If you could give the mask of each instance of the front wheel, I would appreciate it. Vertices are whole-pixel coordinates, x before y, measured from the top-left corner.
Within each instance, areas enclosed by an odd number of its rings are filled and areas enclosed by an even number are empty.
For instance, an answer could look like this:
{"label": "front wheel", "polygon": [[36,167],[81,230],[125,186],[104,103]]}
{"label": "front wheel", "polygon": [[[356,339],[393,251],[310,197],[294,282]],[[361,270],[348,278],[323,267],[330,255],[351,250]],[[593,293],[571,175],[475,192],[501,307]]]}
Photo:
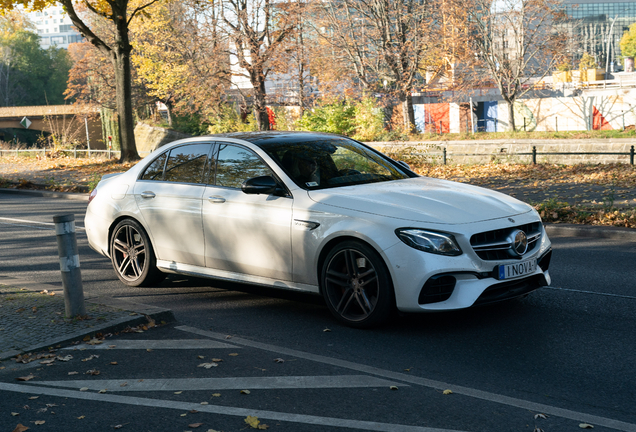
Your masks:
{"label": "front wheel", "polygon": [[359,328],[367,328],[380,324],[389,318],[394,309],[394,294],[391,279],[385,264],[377,252],[364,243],[356,241],[346,241],[336,246],[326,257],[321,274],[321,281],[322,293],[328,307],[334,316],[346,325]]}
{"label": "front wheel", "polygon": [[112,232],[110,244],[110,251],[111,261],[119,279],[125,284],[129,286],[149,286],[158,283],[165,278],[165,274],[159,271],[156,266],[156,259],[148,237],[145,231],[138,222],[131,219],[127,219],[118,223]]}

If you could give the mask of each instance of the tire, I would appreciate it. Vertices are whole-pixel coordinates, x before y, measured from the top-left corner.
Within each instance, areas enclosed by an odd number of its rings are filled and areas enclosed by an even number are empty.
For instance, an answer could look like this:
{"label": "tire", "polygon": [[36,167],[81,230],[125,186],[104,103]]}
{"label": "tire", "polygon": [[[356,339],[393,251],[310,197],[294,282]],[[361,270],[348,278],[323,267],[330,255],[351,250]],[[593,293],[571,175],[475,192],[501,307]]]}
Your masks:
{"label": "tire", "polygon": [[370,328],[383,323],[390,317],[395,309],[395,298],[391,278],[383,260],[377,252],[369,246],[359,241],[347,241],[339,244],[329,252],[322,267],[321,276],[321,290],[326,303],[332,314],[341,322],[349,326],[359,328]]}
{"label": "tire", "polygon": [[119,222],[112,231],[110,242],[110,250],[111,262],[118,277],[123,283],[129,286],[149,286],[154,285],[160,282],[165,278],[165,274],[158,270],[156,266],[156,260],[152,246],[148,237],[142,226],[134,220],[130,219],[126,219]]}

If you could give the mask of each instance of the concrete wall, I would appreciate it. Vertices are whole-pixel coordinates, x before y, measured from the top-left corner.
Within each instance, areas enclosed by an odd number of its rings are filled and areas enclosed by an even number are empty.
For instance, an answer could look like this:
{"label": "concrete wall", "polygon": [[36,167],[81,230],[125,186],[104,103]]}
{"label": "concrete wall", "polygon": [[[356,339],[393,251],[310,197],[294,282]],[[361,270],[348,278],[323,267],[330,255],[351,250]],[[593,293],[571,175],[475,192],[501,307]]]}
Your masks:
{"label": "concrete wall", "polygon": [[[623,163],[627,164],[631,161],[629,154],[631,146],[636,146],[636,139],[610,139],[602,141],[582,140],[515,140],[452,141],[408,142],[377,142],[368,144],[400,160],[400,154],[408,153],[430,156],[422,158],[430,162],[442,163],[442,152],[446,147],[448,164],[462,164],[495,162],[502,163],[532,163],[531,155],[533,146],[537,148],[537,163],[570,164],[589,163],[593,164],[602,163]],[[624,155],[545,155],[540,153],[627,153]],[[480,156],[470,156],[476,154]]]}

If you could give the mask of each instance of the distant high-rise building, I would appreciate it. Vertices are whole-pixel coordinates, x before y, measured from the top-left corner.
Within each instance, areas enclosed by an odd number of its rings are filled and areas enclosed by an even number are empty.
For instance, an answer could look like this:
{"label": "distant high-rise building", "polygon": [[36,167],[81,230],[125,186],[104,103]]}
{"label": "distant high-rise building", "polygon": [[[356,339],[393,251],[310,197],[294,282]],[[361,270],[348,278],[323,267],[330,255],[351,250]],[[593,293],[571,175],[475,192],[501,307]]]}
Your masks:
{"label": "distant high-rise building", "polygon": [[619,42],[624,32],[628,30],[630,25],[636,22],[636,2],[632,1],[612,0],[564,0],[565,11],[567,18],[564,24],[567,28],[569,37],[568,52],[571,61],[575,67],[582,56],[585,52],[594,57],[599,67],[603,69],[607,68],[611,72],[619,69],[622,62]]}
{"label": "distant high-rise building", "polygon": [[62,6],[53,6],[38,12],[31,12],[27,14],[31,22],[35,25],[40,38],[40,46],[45,49],[52,46],[67,49],[69,44],[82,41],[83,37],[74,28],[70,19],[64,10]]}

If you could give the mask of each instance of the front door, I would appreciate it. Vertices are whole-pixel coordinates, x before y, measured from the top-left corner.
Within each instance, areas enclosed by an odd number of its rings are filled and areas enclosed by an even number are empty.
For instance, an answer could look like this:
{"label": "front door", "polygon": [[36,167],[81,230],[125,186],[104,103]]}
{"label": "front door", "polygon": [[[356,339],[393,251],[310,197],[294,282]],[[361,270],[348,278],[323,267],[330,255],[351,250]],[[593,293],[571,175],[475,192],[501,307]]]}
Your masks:
{"label": "front door", "polygon": [[207,267],[234,273],[263,277],[273,279],[291,281],[292,262],[291,253],[291,225],[293,200],[289,197],[281,197],[261,194],[255,195],[242,193],[241,184],[247,179],[272,173],[268,166],[251,150],[239,145],[218,143],[219,149],[216,161],[216,173],[205,190],[202,203],[203,225],[205,240],[205,259]]}

